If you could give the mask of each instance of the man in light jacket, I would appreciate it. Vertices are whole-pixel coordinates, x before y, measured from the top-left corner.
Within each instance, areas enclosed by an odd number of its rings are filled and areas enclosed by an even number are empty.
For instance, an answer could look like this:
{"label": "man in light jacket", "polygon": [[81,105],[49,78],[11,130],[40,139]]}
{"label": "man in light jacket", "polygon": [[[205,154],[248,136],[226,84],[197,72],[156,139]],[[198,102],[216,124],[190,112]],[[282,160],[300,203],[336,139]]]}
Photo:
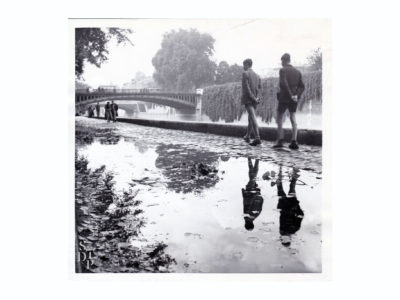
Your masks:
{"label": "man in light jacket", "polygon": [[259,104],[261,99],[261,80],[259,76],[252,70],[252,65],[253,63],[251,59],[247,59],[243,61],[243,65],[244,71],[242,75],[242,93],[241,102],[245,107],[248,114],[248,127],[247,132],[244,138],[246,142],[250,142],[250,137],[252,132],[254,135],[254,140],[249,145],[255,146],[261,144],[258,125],[255,112],[257,104]]}

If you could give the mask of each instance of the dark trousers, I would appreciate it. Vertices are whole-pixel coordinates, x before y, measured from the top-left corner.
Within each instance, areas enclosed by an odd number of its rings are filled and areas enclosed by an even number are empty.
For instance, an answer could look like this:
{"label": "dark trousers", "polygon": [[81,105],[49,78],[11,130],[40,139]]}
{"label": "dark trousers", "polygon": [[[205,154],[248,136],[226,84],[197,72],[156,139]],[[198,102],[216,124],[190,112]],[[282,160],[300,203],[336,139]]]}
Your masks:
{"label": "dark trousers", "polygon": [[111,111],[110,110],[106,110],[105,115],[105,116],[107,120],[107,122],[110,122],[112,116],[111,115]]}

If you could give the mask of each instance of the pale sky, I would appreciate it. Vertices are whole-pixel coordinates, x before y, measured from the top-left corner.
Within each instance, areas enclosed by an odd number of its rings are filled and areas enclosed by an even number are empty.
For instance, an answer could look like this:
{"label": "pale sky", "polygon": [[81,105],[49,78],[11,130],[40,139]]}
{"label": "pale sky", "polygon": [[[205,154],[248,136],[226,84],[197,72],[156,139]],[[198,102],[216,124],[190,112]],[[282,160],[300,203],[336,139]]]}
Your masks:
{"label": "pale sky", "polygon": [[136,72],[141,71],[148,75],[152,75],[154,70],[151,60],[160,48],[163,33],[172,30],[196,28],[199,32],[206,32],[212,35],[216,41],[214,45],[215,52],[212,59],[217,63],[224,60],[231,64],[236,63],[240,65],[245,58],[252,58],[254,71],[262,73],[264,69],[280,67],[280,57],[285,51],[292,55],[292,63],[296,65],[304,64],[308,55],[315,49],[319,47],[324,51],[330,44],[330,22],[322,19],[211,19],[125,19],[123,20],[73,20],[73,27],[112,27],[129,28],[135,31],[130,37],[135,46],[127,44],[118,46],[114,43],[109,44],[109,60],[99,68],[86,63],[84,75],[85,82],[95,88],[99,85],[106,84],[115,84],[119,86],[133,78]]}

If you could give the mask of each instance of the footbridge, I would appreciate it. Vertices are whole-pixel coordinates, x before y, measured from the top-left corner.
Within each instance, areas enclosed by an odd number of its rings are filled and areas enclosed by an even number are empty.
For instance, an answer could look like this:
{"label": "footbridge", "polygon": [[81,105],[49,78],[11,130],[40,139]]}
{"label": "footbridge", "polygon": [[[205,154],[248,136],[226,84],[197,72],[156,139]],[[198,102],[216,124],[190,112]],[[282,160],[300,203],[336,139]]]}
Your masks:
{"label": "footbridge", "polygon": [[126,89],[114,89],[105,91],[103,90],[91,90],[87,89],[81,90],[75,90],[75,105],[78,107],[86,106],[94,103],[121,100],[125,100],[148,102],[180,109],[194,109],[192,110],[200,109],[201,103],[201,93],[177,93],[155,92],[148,92],[144,91],[140,92],[136,90]]}

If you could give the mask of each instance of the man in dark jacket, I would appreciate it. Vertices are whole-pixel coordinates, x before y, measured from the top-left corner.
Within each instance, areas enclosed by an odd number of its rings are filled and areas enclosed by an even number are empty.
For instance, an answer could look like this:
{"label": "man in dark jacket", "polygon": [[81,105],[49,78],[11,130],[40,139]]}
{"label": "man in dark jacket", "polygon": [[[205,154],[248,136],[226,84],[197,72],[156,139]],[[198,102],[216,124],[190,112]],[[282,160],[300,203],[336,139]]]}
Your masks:
{"label": "man in dark jacket", "polygon": [[243,65],[244,71],[242,75],[242,93],[241,102],[245,107],[248,114],[248,127],[247,132],[244,138],[246,142],[250,142],[250,136],[252,132],[255,139],[249,145],[255,146],[261,144],[258,126],[255,113],[256,107],[260,102],[261,96],[261,80],[259,76],[252,70],[252,59],[247,59],[243,61]]}
{"label": "man in dark jacket", "polygon": [[292,123],[292,141],[288,148],[294,149],[298,149],[297,140],[297,129],[296,116],[297,104],[305,88],[300,71],[293,67],[290,63],[290,55],[286,52],[281,58],[282,67],[279,72],[279,86],[280,90],[277,95],[278,101],[277,119],[278,131],[277,129],[278,140],[274,148],[283,147],[283,131],[282,124],[283,116],[286,110],[289,110],[291,125]]}
{"label": "man in dark jacket", "polygon": [[88,108],[88,117],[91,118],[94,116],[93,107],[90,105]]}
{"label": "man in dark jacket", "polygon": [[111,115],[111,106],[110,102],[107,102],[105,106],[105,120],[106,118],[107,122],[110,122],[112,116]]}
{"label": "man in dark jacket", "polygon": [[96,108],[96,115],[98,119],[100,116],[100,106],[98,101],[95,108]]}
{"label": "man in dark jacket", "polygon": [[111,114],[113,122],[116,122],[116,116],[118,116],[118,105],[112,101],[111,104]]}

